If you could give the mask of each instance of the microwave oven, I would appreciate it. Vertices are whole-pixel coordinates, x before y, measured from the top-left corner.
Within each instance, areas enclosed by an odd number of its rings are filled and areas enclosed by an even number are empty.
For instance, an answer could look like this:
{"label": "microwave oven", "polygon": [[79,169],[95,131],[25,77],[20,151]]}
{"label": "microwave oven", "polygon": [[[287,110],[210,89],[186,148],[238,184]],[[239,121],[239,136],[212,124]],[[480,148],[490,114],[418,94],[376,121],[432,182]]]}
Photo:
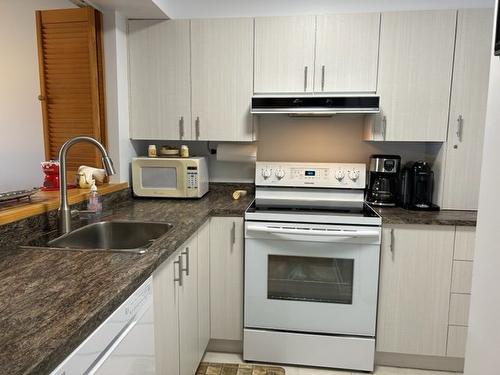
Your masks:
{"label": "microwave oven", "polygon": [[186,198],[200,198],[209,190],[209,182],[207,161],[206,157],[175,158],[158,158],[138,157],[132,159],[132,184],[134,195],[140,197]]}

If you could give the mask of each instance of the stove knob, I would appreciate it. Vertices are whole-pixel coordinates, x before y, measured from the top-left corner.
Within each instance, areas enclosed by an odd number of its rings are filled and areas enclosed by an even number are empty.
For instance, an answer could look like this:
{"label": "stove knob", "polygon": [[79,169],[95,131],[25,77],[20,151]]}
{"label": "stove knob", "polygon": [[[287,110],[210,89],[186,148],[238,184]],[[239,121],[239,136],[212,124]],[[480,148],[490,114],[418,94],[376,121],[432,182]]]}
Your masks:
{"label": "stove knob", "polygon": [[342,181],[343,180],[345,176],[345,172],[344,171],[339,169],[340,170],[337,170],[335,174],[335,178],[339,181]]}
{"label": "stove knob", "polygon": [[264,168],[262,171],[262,175],[264,179],[268,179],[271,175],[271,170],[268,168]]}
{"label": "stove knob", "polygon": [[359,180],[358,179],[360,174],[359,170],[350,170],[348,173],[348,177],[353,181]]}
{"label": "stove knob", "polygon": [[275,175],[277,178],[277,179],[281,180],[285,175],[285,171],[282,169],[277,169],[275,173]]}

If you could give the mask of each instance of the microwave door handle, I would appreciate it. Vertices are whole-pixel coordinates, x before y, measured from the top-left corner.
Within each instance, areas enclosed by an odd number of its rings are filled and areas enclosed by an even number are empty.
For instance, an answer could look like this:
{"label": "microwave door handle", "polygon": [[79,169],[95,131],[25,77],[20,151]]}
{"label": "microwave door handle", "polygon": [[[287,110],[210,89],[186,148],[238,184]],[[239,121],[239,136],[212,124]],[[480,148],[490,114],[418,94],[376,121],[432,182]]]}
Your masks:
{"label": "microwave door handle", "polygon": [[283,235],[322,236],[327,237],[348,239],[351,238],[357,238],[378,237],[380,232],[376,231],[365,230],[363,231],[344,231],[340,230],[338,231],[318,230],[296,229],[276,228],[264,227],[252,226],[248,226],[247,230],[255,232],[275,234],[278,235]]}

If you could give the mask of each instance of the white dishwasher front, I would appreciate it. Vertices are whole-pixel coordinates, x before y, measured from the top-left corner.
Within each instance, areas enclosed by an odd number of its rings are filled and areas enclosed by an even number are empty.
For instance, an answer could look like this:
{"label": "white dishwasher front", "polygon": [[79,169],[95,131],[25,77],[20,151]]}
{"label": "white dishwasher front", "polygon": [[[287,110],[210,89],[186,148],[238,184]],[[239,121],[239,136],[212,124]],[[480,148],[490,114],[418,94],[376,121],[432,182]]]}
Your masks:
{"label": "white dishwasher front", "polygon": [[83,374],[114,375],[146,375],[155,374],[154,318],[153,305],[153,293],[152,278],[150,277],[76,349],[53,371],[51,375],[79,375]]}

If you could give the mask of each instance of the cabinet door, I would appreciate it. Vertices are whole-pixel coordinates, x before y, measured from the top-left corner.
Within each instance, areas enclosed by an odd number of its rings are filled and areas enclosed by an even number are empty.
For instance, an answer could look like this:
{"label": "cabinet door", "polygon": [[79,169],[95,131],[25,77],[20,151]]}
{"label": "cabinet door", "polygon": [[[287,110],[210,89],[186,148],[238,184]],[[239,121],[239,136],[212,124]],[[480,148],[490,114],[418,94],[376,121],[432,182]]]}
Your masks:
{"label": "cabinet door", "polygon": [[491,9],[459,10],[458,17],[457,32],[449,123],[448,141],[446,145],[446,162],[444,171],[443,208],[456,209],[477,209],[478,201],[482,150],[488,89],[492,31],[493,25],[493,14]]}
{"label": "cabinet door", "polygon": [[201,360],[209,342],[210,338],[210,256],[210,222],[208,221],[198,230],[198,305],[199,349],[198,358]]}
{"label": "cabinet door", "polygon": [[200,140],[227,141],[253,141],[253,126],[250,110],[252,91],[253,67],[253,19],[234,19],[192,20],[191,25],[192,114],[194,127],[195,139]]}
{"label": "cabinet door", "polygon": [[191,114],[190,53],[189,20],[130,20],[128,33],[129,55],[130,113],[130,138],[135,139],[191,139]]}
{"label": "cabinet door", "polygon": [[421,355],[446,356],[449,305],[454,239],[454,226],[416,226],[404,225],[384,228],[382,241],[377,334],[377,351]]}
{"label": "cabinet door", "polygon": [[178,310],[179,306],[177,285],[174,279],[178,278],[180,270],[178,260],[180,253],[172,254],[171,258],[160,265],[153,275],[154,313],[156,373],[159,375],[179,375],[179,339]]}
{"label": "cabinet door", "polygon": [[255,62],[254,93],[282,93],[313,92],[314,66],[315,24],[315,16],[299,16],[297,17],[268,17],[255,19]]}
{"label": "cabinet door", "polygon": [[376,92],[379,39],[380,13],[368,13],[366,14],[345,14],[317,16],[315,77],[314,92]]}
{"label": "cabinet door", "polygon": [[181,249],[182,279],[182,285],[179,286],[179,335],[180,361],[180,375],[191,375],[195,373],[199,362],[198,319],[198,308],[197,257],[197,237],[193,236]]}
{"label": "cabinet door", "polygon": [[455,33],[456,10],[435,10],[430,11],[394,12],[382,13],[381,24],[378,90],[380,97],[381,117],[384,123],[384,139],[388,141],[446,141]]}
{"label": "cabinet door", "polygon": [[243,219],[230,217],[215,217],[210,220],[210,277],[211,335],[211,339],[242,340],[243,320]]}

